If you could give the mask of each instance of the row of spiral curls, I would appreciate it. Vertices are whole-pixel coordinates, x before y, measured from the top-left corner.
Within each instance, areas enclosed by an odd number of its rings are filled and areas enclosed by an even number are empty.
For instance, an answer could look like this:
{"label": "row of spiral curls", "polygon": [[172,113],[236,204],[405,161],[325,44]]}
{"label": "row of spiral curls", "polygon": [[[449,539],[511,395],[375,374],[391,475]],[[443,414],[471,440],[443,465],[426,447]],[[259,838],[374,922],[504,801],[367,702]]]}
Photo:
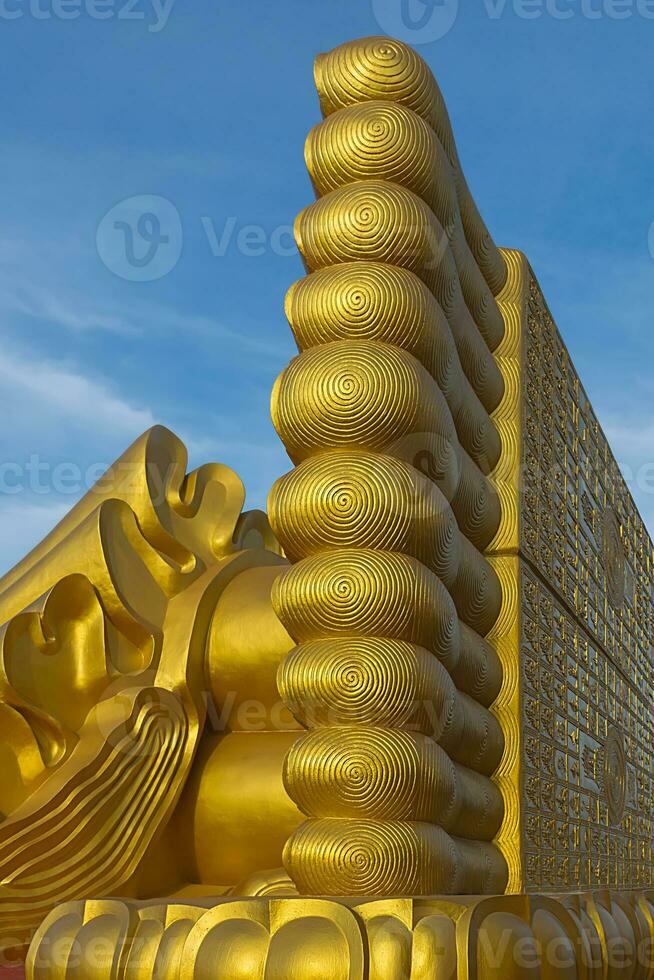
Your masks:
{"label": "row of spiral curls", "polygon": [[502,731],[489,709],[502,685],[502,670],[494,649],[484,638],[498,617],[503,599],[499,579],[482,553],[497,532],[502,515],[489,475],[502,455],[501,439],[490,416],[503,396],[503,380],[493,355],[504,334],[504,320],[495,298],[507,278],[504,263],[476,210],[462,174],[446,110],[431,71],[410,48],[386,37],[352,42],[318,58],[315,74],[324,120],[310,132],[304,154],[318,200],[297,216],[295,235],[308,275],[289,289],[285,310],[300,353],[276,381],[272,398],[272,419],[295,468],[275,483],[269,498],[270,521],[292,565],[275,583],[272,603],[297,645],[280,666],[278,684],[283,701],[306,730],[288,752],[283,773],[287,792],[307,818],[286,844],[284,865],[304,894],[411,894],[503,891],[507,866],[492,841],[503,820],[503,800],[491,778],[505,750]]}

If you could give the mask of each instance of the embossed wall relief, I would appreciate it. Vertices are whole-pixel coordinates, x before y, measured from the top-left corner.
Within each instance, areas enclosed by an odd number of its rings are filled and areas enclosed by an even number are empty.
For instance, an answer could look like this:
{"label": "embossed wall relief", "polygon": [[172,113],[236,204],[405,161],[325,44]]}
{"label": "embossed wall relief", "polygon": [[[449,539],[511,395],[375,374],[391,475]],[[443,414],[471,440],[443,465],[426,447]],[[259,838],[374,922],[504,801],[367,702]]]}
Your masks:
{"label": "embossed wall relief", "polygon": [[607,652],[616,665],[645,679],[651,672],[652,598],[651,594],[652,544],[533,275],[530,283],[525,351],[524,411],[525,423],[523,455],[524,465],[521,548],[525,556],[564,599],[575,617]]}
{"label": "embossed wall relief", "polygon": [[[511,658],[518,663],[520,696],[512,699],[514,739],[508,739],[503,767],[506,786],[520,797],[520,811],[508,832],[510,805],[500,839],[514,855],[511,887],[547,891],[604,886],[650,886],[654,880],[652,847],[654,691],[651,637],[652,611],[652,545],[528,263],[518,252],[505,252],[510,279],[499,299],[508,330],[497,357],[506,383],[506,397],[493,416],[503,439],[504,457],[495,475],[506,518],[490,548],[505,594],[504,608],[511,603],[516,611],[512,622],[492,637],[508,678]],[[508,703],[506,692],[497,701]]]}
{"label": "embossed wall relief", "polygon": [[521,654],[523,692],[525,877],[527,887],[544,891],[568,887],[572,881],[580,888],[601,886],[636,887],[650,884],[654,873],[652,839],[652,780],[651,691],[624,673],[527,566],[521,562],[522,617]]}

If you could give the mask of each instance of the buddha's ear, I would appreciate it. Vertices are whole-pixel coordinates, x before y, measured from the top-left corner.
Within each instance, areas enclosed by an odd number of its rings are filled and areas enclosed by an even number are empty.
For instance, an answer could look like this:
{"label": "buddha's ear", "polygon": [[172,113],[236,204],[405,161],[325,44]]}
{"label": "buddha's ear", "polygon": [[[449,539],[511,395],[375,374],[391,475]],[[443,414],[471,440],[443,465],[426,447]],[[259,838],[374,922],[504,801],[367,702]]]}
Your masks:
{"label": "buddha's ear", "polygon": [[58,904],[92,895],[123,894],[161,827],[169,819],[187,775],[196,746],[198,726],[181,699],[164,689],[125,682],[111,697],[100,700],[88,715],[74,750],[0,826],[0,865],[4,874],[0,887],[0,948],[27,942],[48,912]]}

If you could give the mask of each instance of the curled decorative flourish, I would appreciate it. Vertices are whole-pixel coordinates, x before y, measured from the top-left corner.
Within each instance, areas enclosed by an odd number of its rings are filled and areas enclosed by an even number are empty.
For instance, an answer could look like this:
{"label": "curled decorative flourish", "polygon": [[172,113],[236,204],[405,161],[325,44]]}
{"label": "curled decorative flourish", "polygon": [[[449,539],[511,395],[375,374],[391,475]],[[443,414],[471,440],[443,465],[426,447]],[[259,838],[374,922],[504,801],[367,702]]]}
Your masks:
{"label": "curled decorative flourish", "polygon": [[317,817],[361,817],[388,820],[412,820],[432,822],[457,835],[479,840],[490,840],[499,828],[503,811],[502,796],[489,779],[453,763],[445,751],[426,735],[372,728],[315,729],[296,741],[285,762],[284,783],[290,796],[305,813]]}
{"label": "curled decorative flourish", "polygon": [[451,717],[457,715],[457,703],[460,697],[448,673],[434,656],[421,647],[397,640],[369,637],[324,639],[303,643],[294,649],[279,667],[278,684],[281,695],[296,719],[308,729],[323,726],[345,727],[358,726],[404,729],[421,732],[440,738]]}
{"label": "curled decorative flourish", "polygon": [[320,269],[294,284],[287,293],[285,310],[300,351],[333,341],[362,339],[379,340],[409,351],[427,368],[439,385],[456,419],[462,400],[475,400],[475,393],[488,411],[493,411],[502,396],[502,377],[480,336],[468,319],[452,327],[432,293],[418,277],[406,269],[362,259]]}
{"label": "curled decorative flourish", "polygon": [[503,894],[506,890],[508,882],[508,874],[507,865],[504,857],[495,844],[468,841],[457,837],[456,843],[460,865],[460,873],[457,883],[460,894],[485,894],[494,895]]}
{"label": "curled decorative flourish", "polygon": [[455,765],[459,805],[455,820],[451,827],[445,827],[459,837],[474,840],[489,841],[493,839],[501,826],[504,814],[504,802],[501,792],[491,779],[464,766]]}
{"label": "curled decorative flourish", "polygon": [[506,860],[509,872],[509,887],[514,891],[520,890],[524,878],[521,847],[522,829],[521,784],[521,754],[522,738],[520,729],[521,701],[520,666],[516,652],[520,644],[520,599],[518,586],[519,568],[519,558],[512,556],[499,556],[491,559],[502,586],[503,603],[500,615],[488,637],[489,642],[495,647],[503,672],[502,687],[491,711],[501,726],[504,736],[504,752],[494,778],[505,800],[504,819],[496,840]]}
{"label": "curled decorative flourish", "polygon": [[452,672],[452,676],[458,688],[486,707],[490,707],[496,699],[501,689],[503,673],[501,662],[493,646],[468,626],[460,622],[460,653],[459,662]]}
{"label": "curled decorative flourish", "polygon": [[435,295],[447,317],[456,341],[457,334],[465,336],[469,345],[484,344],[464,298],[456,264],[447,233],[426,203],[412,192],[389,181],[368,180],[347,185],[328,194],[301,212],[295,222],[295,238],[307,268],[311,271],[342,262],[361,260],[383,262],[399,266],[417,274]]}
{"label": "curled decorative flourish", "polygon": [[292,878],[298,881],[301,891],[313,894],[384,895],[453,893],[461,870],[458,851],[454,842],[442,829],[430,824],[390,821],[328,818],[306,821],[288,841],[284,853],[284,863]]}
{"label": "curled decorative flourish", "polygon": [[[0,581],[0,623],[4,623],[28,607],[68,573],[84,575],[94,584],[107,615],[140,646],[151,646],[151,631],[162,626],[141,612],[141,608],[153,614],[152,604],[145,599],[158,587],[169,597],[182,591],[208,567],[235,550],[234,536],[246,495],[238,475],[222,464],[207,464],[187,474],[188,451],[180,440],[164,426],[154,426],[140,436],[42,541]],[[125,604],[125,560],[133,555],[133,564],[143,566],[142,581],[130,590],[131,616]],[[130,670],[144,667],[148,661],[129,665]],[[116,546],[118,538],[125,536],[125,544]],[[120,562],[115,556],[126,553]],[[158,613],[166,606],[159,603]]]}
{"label": "curled decorative flourish", "polygon": [[325,550],[347,547],[402,552],[418,558],[430,567],[447,586],[456,580],[461,556],[462,539],[449,504],[433,482],[407,464],[392,457],[366,453],[332,452],[303,461],[296,469],[278,480],[271,490],[269,501],[270,520],[291,561]]}
{"label": "curled decorative flourish", "polygon": [[308,169],[319,197],[351,182],[370,179],[390,181],[405,187],[425,201],[446,231],[458,271],[464,298],[489,348],[494,351],[503,337],[504,323],[492,293],[467,245],[460,215],[456,189],[449,160],[433,129],[411,109],[392,101],[373,101],[347,107],[331,115],[309,134],[305,152]]}
{"label": "curled decorative flourish", "polygon": [[454,709],[440,738],[440,743],[452,758],[464,766],[490,777],[499,765],[504,748],[504,736],[496,718],[484,707],[464,693],[458,693],[457,697],[452,703]]}
{"label": "curled decorative flourish", "polygon": [[522,491],[521,460],[522,456],[521,407],[523,376],[523,327],[527,313],[526,307],[529,290],[530,271],[526,256],[515,250],[501,250],[508,273],[506,284],[497,299],[505,320],[506,328],[504,339],[495,354],[498,366],[504,379],[504,395],[493,414],[493,421],[501,439],[502,455],[492,475],[492,480],[500,500],[503,518],[500,526],[488,549],[494,553],[517,551],[519,544],[519,502]]}
{"label": "curled decorative flourish", "polygon": [[506,280],[506,270],[500,253],[494,244],[469,191],[459,161],[448,113],[440,90],[429,68],[413,49],[399,41],[386,37],[368,37],[346,43],[317,58],[314,73],[323,115],[327,116],[343,107],[373,100],[393,101],[408,107],[428,122],[437,134],[451,164],[465,233],[470,248],[492,291],[496,296]]}
{"label": "curled decorative flourish", "polygon": [[415,558],[401,554],[363,550],[356,551],[356,562],[352,550],[336,550],[309,557],[291,567],[275,581],[272,598],[275,610],[286,628],[297,642],[331,636],[379,636],[407,641],[431,650],[451,673],[456,667],[459,657],[460,629],[453,600],[439,579]]}
{"label": "curled decorative flourish", "polygon": [[327,818],[305,822],[286,843],[284,862],[292,878],[298,881],[301,891],[316,894],[378,895],[473,894],[491,890],[503,891],[506,885],[506,867],[502,856],[492,844],[453,839],[441,828],[429,823],[335,818]]}
{"label": "curled decorative flourish", "polygon": [[500,582],[494,570],[487,560],[465,537],[461,536],[461,557],[456,579],[450,590],[462,620],[482,635],[486,635],[498,617],[502,602],[502,594]]}
{"label": "curled decorative flourish", "polygon": [[386,820],[427,820],[445,827],[458,807],[455,766],[443,750],[430,738],[405,732],[374,728],[349,728],[345,729],[320,729],[309,733],[296,741],[285,762],[284,781],[288,794],[306,814],[317,816],[369,817]]}
{"label": "curled decorative flourish", "polygon": [[339,340],[377,340],[404,350],[416,357],[437,381],[454,416],[458,410],[461,399],[462,372],[453,338],[444,313],[429,290],[418,277],[404,269],[382,263],[357,261],[324,268],[295,283],[287,292],[285,311],[300,351]]}
{"label": "curled decorative flourish", "polygon": [[438,434],[453,443],[457,440],[454,424],[446,401],[433,379],[417,360],[405,352],[378,342],[357,341],[332,343],[308,351],[295,358],[278,379],[272,397],[273,422],[291,457],[297,461],[322,449],[348,447],[366,448],[382,452],[412,433]]}
{"label": "curled decorative flourish", "polygon": [[502,450],[502,442],[494,423],[476,399],[471,398],[463,401],[459,412],[456,418],[457,429],[464,447],[480,471],[484,474],[489,474],[496,466],[500,458]]}
{"label": "curled decorative flourish", "polygon": [[295,221],[295,238],[308,270],[312,272],[340,263],[358,261],[386,263],[400,267],[419,276],[439,303],[446,317],[462,362],[471,383],[490,412],[502,397],[502,378],[464,300],[458,273],[447,235],[435,216],[422,199],[396,184],[382,181],[362,181],[332,192],[302,211]]}
{"label": "curled decorative flourish", "polygon": [[482,552],[496,533],[501,521],[502,514],[498,495],[493,485],[466,454],[462,452],[461,459],[460,477],[456,493],[451,501],[452,508],[462,533]]}

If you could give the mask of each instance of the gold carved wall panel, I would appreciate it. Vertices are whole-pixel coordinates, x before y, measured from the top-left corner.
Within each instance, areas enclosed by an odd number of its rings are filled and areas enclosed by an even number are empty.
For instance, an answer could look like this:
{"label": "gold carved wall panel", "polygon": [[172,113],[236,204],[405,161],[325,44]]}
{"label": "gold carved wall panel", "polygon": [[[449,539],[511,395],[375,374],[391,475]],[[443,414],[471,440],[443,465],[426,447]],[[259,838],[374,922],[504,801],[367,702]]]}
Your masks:
{"label": "gold carved wall panel", "polygon": [[[519,692],[502,721],[508,744],[500,773],[507,811],[499,839],[511,866],[511,888],[546,891],[605,886],[629,887],[650,885],[654,875],[652,852],[653,682],[651,633],[652,617],[652,544],[527,261],[519,252],[504,251],[510,278],[498,299],[508,330],[495,356],[505,379],[506,395],[493,416],[503,439],[503,459],[493,475],[502,502],[503,522],[488,550],[504,587],[504,611],[491,636],[505,668],[505,687],[494,710],[501,713],[513,662],[519,678]],[[519,799],[519,814],[511,814]]]}

